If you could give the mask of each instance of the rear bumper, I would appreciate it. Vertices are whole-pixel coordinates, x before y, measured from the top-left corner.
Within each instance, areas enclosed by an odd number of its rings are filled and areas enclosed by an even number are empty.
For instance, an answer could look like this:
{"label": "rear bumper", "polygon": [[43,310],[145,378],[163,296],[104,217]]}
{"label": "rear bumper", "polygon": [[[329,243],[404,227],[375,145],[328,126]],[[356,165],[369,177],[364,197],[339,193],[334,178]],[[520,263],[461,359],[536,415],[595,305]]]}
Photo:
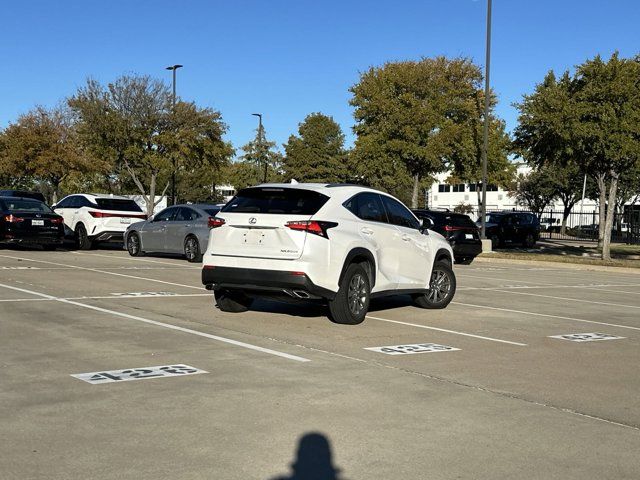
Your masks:
{"label": "rear bumper", "polygon": [[91,238],[95,241],[104,242],[122,242],[125,231],[104,231],[96,234]]}
{"label": "rear bumper", "polygon": [[0,244],[27,245],[63,245],[63,236],[18,236],[18,235],[10,237],[0,235]]}
{"label": "rear bumper", "polygon": [[452,247],[455,259],[456,258],[474,257],[482,253],[482,242],[466,244],[454,244]]}
{"label": "rear bumper", "polygon": [[304,299],[317,299],[321,298],[334,299],[336,293],[316,285],[302,272],[296,272],[226,267],[205,266],[202,271],[202,282],[207,288],[216,290],[224,288],[237,289],[244,291],[269,294],[280,293],[293,298]]}

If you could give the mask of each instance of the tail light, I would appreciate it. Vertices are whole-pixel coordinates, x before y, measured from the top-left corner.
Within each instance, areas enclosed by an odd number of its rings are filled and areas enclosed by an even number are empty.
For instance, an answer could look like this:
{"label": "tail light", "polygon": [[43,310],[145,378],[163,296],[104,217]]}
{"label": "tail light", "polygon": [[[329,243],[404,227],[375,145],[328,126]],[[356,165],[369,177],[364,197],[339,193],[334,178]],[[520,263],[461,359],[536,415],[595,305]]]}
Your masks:
{"label": "tail light", "polygon": [[226,223],[224,219],[215,217],[209,217],[208,222],[208,226],[210,229],[217,228],[222,226]]}
{"label": "tail light", "polygon": [[467,229],[465,227],[461,227],[446,225],[444,228],[446,232],[455,231],[463,230]]}
{"label": "tail light", "polygon": [[19,223],[24,221],[24,218],[14,216],[13,214],[8,214],[10,215],[5,215],[4,218],[5,222],[12,223]]}
{"label": "tail light", "polygon": [[115,217],[128,218],[134,218],[145,219],[148,217],[144,214],[129,214],[111,213],[107,213],[96,211],[89,211],[89,214],[94,218],[111,218]]}
{"label": "tail light", "polygon": [[327,230],[334,227],[339,224],[334,222],[316,221],[289,221],[284,225],[289,229],[297,231],[302,231],[323,237],[324,238],[328,238]]}
{"label": "tail light", "polygon": [[61,217],[55,217],[50,220],[52,224],[57,225],[62,224],[63,222],[63,218]]}

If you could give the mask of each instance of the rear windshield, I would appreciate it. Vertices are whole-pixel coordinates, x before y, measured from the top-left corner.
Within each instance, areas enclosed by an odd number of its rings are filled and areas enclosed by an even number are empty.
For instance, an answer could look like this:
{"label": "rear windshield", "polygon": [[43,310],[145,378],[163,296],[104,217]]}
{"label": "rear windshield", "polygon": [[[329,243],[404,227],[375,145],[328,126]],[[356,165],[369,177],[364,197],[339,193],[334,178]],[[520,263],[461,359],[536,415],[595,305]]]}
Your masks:
{"label": "rear windshield", "polygon": [[28,212],[52,213],[52,211],[47,205],[41,202],[32,200],[20,199],[4,199],[0,203],[5,211]]}
{"label": "rear windshield", "polygon": [[222,212],[274,214],[307,215],[313,215],[326,203],[329,197],[314,191],[299,189],[273,188],[249,188],[240,191],[229,203],[222,208]]}
{"label": "rear windshield", "polygon": [[501,220],[504,216],[499,214],[487,214],[485,218],[485,222],[488,223],[499,224]]}
{"label": "rear windshield", "polygon": [[202,208],[208,215],[213,216],[220,212],[221,208],[219,207],[213,207],[211,208]]}
{"label": "rear windshield", "polygon": [[141,208],[137,204],[134,200],[121,199],[99,198],[95,200],[99,209],[106,210],[111,210],[133,212],[142,212]]}
{"label": "rear windshield", "polygon": [[476,227],[476,225],[471,219],[471,218],[466,215],[449,215],[451,216],[446,216],[445,223],[452,226],[459,227]]}

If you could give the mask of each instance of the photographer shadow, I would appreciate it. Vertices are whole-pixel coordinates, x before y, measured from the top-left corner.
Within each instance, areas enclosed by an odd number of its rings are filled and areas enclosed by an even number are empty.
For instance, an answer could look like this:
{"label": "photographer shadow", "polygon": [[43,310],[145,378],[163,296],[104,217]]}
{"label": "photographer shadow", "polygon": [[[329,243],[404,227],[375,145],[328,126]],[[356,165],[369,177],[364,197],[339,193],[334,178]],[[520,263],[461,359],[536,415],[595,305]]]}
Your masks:
{"label": "photographer shadow", "polygon": [[341,480],[340,473],[340,469],[333,465],[331,445],[330,442],[326,436],[317,432],[312,432],[306,434],[300,438],[295,461],[290,465],[291,471],[291,475],[274,477],[269,480]]}

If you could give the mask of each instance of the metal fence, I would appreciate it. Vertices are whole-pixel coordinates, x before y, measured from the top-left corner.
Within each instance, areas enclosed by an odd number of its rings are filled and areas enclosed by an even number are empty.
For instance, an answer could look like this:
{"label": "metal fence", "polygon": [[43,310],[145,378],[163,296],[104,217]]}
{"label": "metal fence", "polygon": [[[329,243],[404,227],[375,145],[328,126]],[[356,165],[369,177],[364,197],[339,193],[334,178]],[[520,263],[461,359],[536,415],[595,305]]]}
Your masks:
{"label": "metal fence", "polygon": [[[539,217],[541,230],[540,237],[544,239],[575,240],[598,242],[599,216],[597,211],[585,213],[571,212],[565,219],[562,211],[552,210],[546,210]],[[611,242],[631,244],[640,244],[640,205],[626,206],[623,213],[615,213],[611,237]],[[479,220],[480,214],[477,209],[468,214],[474,221]],[[513,211],[532,212],[524,209],[518,209]],[[487,213],[494,211],[488,209]]]}

